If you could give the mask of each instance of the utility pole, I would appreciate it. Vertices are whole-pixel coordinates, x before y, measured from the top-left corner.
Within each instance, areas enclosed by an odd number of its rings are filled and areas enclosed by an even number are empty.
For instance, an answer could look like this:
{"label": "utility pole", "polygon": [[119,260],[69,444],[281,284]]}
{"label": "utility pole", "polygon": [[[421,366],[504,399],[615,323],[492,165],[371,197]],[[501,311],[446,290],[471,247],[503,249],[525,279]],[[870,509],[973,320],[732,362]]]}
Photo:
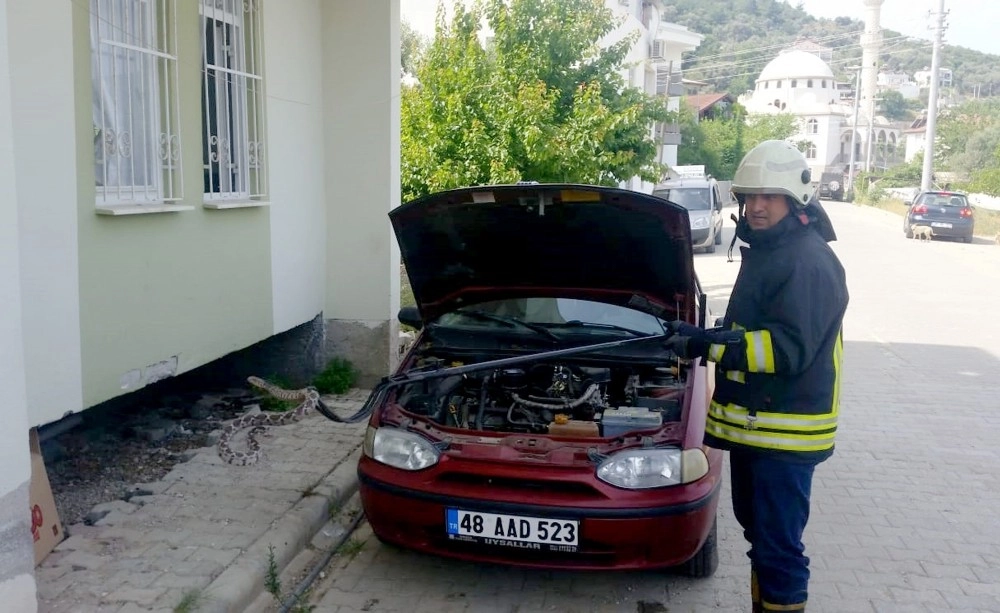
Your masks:
{"label": "utility pole", "polygon": [[927,191],[931,189],[935,143],[936,123],[938,108],[939,84],[940,56],[943,36],[945,28],[945,0],[939,0],[939,6],[936,15],[937,21],[934,40],[932,57],[931,78],[928,105],[921,186],[921,191]]}
{"label": "utility pole", "polygon": [[857,126],[858,121],[860,97],[861,71],[861,66],[852,66],[857,69],[856,82],[856,86],[854,94],[854,113],[850,149],[848,177],[845,188],[845,193],[849,194],[853,194],[856,157]]}

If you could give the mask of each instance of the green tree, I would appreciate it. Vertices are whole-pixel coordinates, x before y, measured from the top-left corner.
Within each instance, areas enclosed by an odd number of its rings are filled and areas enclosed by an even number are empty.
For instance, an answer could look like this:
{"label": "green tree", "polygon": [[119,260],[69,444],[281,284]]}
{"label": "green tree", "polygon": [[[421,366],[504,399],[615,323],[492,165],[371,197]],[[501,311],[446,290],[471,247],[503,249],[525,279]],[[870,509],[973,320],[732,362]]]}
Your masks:
{"label": "green tree", "polygon": [[407,74],[413,74],[416,63],[426,45],[426,42],[420,33],[415,30],[409,23],[403,20],[400,27],[401,51],[401,63],[403,72]]}
{"label": "green tree", "polygon": [[698,121],[696,112],[686,105],[682,105],[679,115],[679,121],[682,141],[678,148],[678,165],[704,165],[707,173],[719,177],[720,155],[714,144],[710,143],[706,130],[706,126],[710,126],[714,120],[708,120]]}
{"label": "green tree", "polygon": [[[419,85],[401,91],[401,158],[402,196],[406,200],[439,190],[468,185],[529,180],[613,185],[637,175],[652,182],[660,179],[663,169],[657,161],[657,144],[649,130],[654,122],[671,119],[662,98],[652,97],[637,89],[626,87],[619,71],[625,67],[625,57],[636,39],[632,36],[606,48],[599,43],[620,24],[602,0],[482,0],[470,8],[456,3],[453,19],[447,23],[439,6],[435,37],[414,68]],[[488,49],[480,43],[480,23],[485,18],[494,34]]]}
{"label": "green tree", "polygon": [[779,113],[774,115],[764,114],[755,114],[748,117],[744,137],[744,145],[746,152],[766,140],[785,140],[798,132],[798,118],[790,113]]}
{"label": "green tree", "polygon": [[745,153],[764,140],[784,140],[798,132],[797,117],[787,113],[775,115],[748,115],[741,105],[734,103],[730,115],[723,117],[711,117],[696,122],[694,112],[686,106],[682,107],[680,123],[683,141],[678,150],[678,164],[697,164],[706,166],[706,172],[720,179],[727,180],[732,178]]}
{"label": "green tree", "polygon": [[893,90],[887,90],[881,96],[881,101],[879,104],[879,110],[887,119],[894,120],[905,120],[911,118],[911,113],[907,101],[900,92]]}
{"label": "green tree", "polygon": [[973,171],[971,179],[966,188],[969,192],[982,193],[992,196],[1000,196],[1000,145],[994,152],[991,164]]}
{"label": "green tree", "polygon": [[891,187],[912,187],[921,183],[922,177],[923,157],[923,153],[917,153],[911,161],[907,163],[897,165],[887,169],[882,175],[879,184],[882,188]]}

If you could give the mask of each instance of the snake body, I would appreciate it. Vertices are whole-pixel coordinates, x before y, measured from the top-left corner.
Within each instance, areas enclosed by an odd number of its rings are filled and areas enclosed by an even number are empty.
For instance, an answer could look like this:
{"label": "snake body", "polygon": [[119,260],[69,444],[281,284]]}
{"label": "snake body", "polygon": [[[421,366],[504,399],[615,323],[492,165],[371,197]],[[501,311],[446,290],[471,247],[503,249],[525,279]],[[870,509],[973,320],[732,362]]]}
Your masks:
{"label": "snake body", "polygon": [[[275,385],[255,376],[250,376],[247,381],[253,386],[266,392],[277,399],[288,401],[302,400],[295,409],[285,412],[258,412],[245,414],[229,423],[222,431],[217,444],[218,454],[225,461],[231,464],[244,466],[254,464],[260,459],[261,453],[260,443],[257,438],[266,428],[285,425],[299,421],[320,404],[320,394],[316,389],[311,387],[295,390],[288,390]],[[231,440],[236,433],[249,428],[246,435],[247,451],[235,451],[231,446]]]}

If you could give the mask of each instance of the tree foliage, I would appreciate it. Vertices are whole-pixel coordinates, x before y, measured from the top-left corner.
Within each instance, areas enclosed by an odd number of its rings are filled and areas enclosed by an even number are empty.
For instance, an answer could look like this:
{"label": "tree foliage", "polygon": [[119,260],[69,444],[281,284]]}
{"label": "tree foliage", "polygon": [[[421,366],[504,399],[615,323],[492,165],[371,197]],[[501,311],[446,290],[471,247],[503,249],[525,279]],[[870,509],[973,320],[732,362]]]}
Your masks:
{"label": "tree foliage", "polygon": [[892,121],[896,121],[912,119],[912,114],[908,102],[900,92],[893,90],[888,90],[880,94],[879,111],[883,116]]}
{"label": "tree foliage", "polygon": [[780,140],[787,139],[798,131],[797,118],[789,113],[770,115],[748,115],[741,105],[734,103],[730,115],[711,117],[699,121],[695,121],[695,112],[684,105],[681,115],[681,131],[684,139],[678,150],[678,164],[704,164],[707,172],[722,180],[730,180],[746,152],[765,140]]}
{"label": "tree foliage", "polygon": [[[627,53],[636,40],[634,36],[605,47],[601,42],[619,25],[602,0],[482,0],[470,8],[456,2],[454,17],[447,23],[439,6],[435,37],[413,69],[419,85],[403,88],[401,99],[401,157],[402,197],[407,200],[439,190],[468,185],[535,180],[542,182],[574,182],[612,185],[637,175],[651,181],[659,180],[663,169],[657,161],[657,145],[650,130],[653,123],[670,119],[663,100],[626,86],[621,74]],[[485,18],[493,35],[487,47],[481,43],[481,24]]]}
{"label": "tree foliage", "polygon": [[[684,25],[705,36],[700,46],[685,58],[684,67],[687,76],[708,81],[718,90],[739,94],[751,89],[761,70],[784,47],[791,45],[798,37],[808,37],[833,50],[833,69],[844,80],[854,79],[844,68],[858,63],[861,58],[860,37],[865,28],[862,20],[847,16],[830,19],[812,17],[799,6],[779,0],[672,0],[665,9],[664,19]],[[1000,65],[997,56],[954,45],[943,45],[941,65],[953,70],[955,90],[968,94],[976,87],[980,96],[1000,95]],[[929,41],[904,37],[899,33],[884,28],[880,64],[886,71],[911,74],[930,66],[932,49]]]}
{"label": "tree foliage", "polygon": [[420,33],[416,30],[407,22],[402,20],[400,30],[401,52],[401,61],[402,69],[404,74],[412,74],[414,70],[415,65],[427,44],[427,42]]}

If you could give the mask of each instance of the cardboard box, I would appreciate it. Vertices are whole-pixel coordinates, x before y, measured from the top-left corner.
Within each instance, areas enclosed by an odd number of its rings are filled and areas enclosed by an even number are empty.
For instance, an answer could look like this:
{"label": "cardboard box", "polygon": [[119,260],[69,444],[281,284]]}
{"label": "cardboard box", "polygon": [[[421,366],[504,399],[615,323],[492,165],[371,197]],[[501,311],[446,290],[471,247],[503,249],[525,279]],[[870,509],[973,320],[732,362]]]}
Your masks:
{"label": "cardboard box", "polygon": [[29,435],[29,441],[31,457],[31,479],[29,491],[29,497],[31,520],[31,530],[34,543],[35,564],[38,565],[65,536],[59,519],[41,451],[36,428],[31,428]]}

